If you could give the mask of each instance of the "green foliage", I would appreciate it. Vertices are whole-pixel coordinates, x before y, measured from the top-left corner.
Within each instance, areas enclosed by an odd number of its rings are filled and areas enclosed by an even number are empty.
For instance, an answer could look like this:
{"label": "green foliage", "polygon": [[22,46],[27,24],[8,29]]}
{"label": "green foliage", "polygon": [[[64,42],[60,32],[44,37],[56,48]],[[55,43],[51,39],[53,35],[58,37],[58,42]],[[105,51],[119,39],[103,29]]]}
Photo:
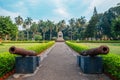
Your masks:
{"label": "green foliage", "polygon": [[[43,43],[43,42],[43,41],[6,41],[2,41],[2,43]],[[49,41],[44,41],[44,42],[47,42]]]}
{"label": "green foliage", "polygon": [[97,12],[96,7],[94,9],[93,16],[92,16],[86,29],[86,37],[92,37],[90,38],[95,37],[96,31],[96,25],[98,21],[99,21]]}
{"label": "green foliage", "polygon": [[84,45],[80,44],[82,45],[76,44],[78,43],[74,43],[67,41],[66,40],[66,44],[71,47],[71,48],[79,53],[84,50],[88,49],[88,47]]}
{"label": "green foliage", "polygon": [[110,53],[110,54],[103,56],[103,61],[104,65],[103,63],[104,67],[104,71],[109,73],[117,79],[115,80],[119,80],[120,78],[120,56],[119,56],[115,54]]}
{"label": "green foliage", "polygon": [[82,40],[76,41],[78,40],[71,40],[73,41],[69,41],[71,42],[84,43],[120,43],[120,40],[115,40],[103,41],[94,41]]}
{"label": "green foliage", "polygon": [[5,53],[0,53],[0,77],[1,77],[5,74],[10,71],[14,68],[15,59],[15,55],[9,54],[9,52],[3,52]]}
{"label": "green foliage", "polygon": [[42,40],[42,36],[41,35],[37,35],[37,33],[34,37],[35,40],[38,41]]}
{"label": "green foliage", "polygon": [[5,17],[4,16],[0,16],[0,38],[6,38],[6,39],[11,36],[15,36],[17,34],[18,30],[17,26],[14,24],[13,23],[9,16]]}
{"label": "green foliage", "polygon": [[[120,56],[116,54],[110,53],[107,55],[101,56],[103,57],[103,61],[104,71],[110,74],[116,78],[116,80],[119,80],[120,78]],[[83,45],[79,44],[79,45],[76,43],[71,42],[67,41],[66,40],[66,44],[79,53],[80,52],[83,50],[89,49],[85,46],[86,45]]]}
{"label": "green foliage", "polygon": [[114,36],[118,39],[120,38],[120,15],[119,17],[114,20],[113,19],[112,26],[112,32]]}
{"label": "green foliage", "polygon": [[39,54],[43,51],[52,46],[52,45],[56,42],[52,41],[47,43],[42,43],[42,45],[38,45],[34,46],[28,48],[28,50],[32,50],[36,52],[38,54]]}
{"label": "green foliage", "polygon": [[[10,71],[14,68],[15,60],[15,56],[16,56],[18,55],[11,54],[8,52],[2,52],[4,53],[0,53],[0,77],[1,77],[5,74]],[[34,45],[31,47],[27,47],[28,50],[32,50],[36,52],[38,54],[39,54],[43,51],[52,46],[55,42],[54,41],[50,41],[52,42],[45,43]]]}

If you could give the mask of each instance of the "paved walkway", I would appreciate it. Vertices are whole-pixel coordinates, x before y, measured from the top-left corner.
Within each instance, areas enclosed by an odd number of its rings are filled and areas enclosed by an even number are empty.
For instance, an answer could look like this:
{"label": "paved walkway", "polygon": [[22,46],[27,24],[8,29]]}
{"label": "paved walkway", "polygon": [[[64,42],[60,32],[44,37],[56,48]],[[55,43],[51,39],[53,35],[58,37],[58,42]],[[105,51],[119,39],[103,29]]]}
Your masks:
{"label": "paved walkway", "polygon": [[49,53],[47,57],[42,61],[39,69],[35,75],[27,77],[21,77],[17,79],[13,78],[9,78],[8,80],[111,80],[103,74],[97,74],[95,75],[91,74],[93,75],[88,74],[84,74],[77,65],[76,60],[76,53],[69,48],[66,44],[61,42],[59,44],[58,41]]}

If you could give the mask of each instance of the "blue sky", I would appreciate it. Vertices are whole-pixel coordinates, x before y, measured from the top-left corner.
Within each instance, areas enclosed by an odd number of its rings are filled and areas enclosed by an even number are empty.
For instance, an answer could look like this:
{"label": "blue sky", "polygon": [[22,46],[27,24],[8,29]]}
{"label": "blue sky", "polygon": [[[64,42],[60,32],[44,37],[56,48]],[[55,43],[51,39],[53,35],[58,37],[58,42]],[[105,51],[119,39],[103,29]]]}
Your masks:
{"label": "blue sky", "polygon": [[93,13],[93,9],[95,5],[99,14],[100,13],[101,13],[107,10],[111,7],[113,7],[118,3],[120,2],[119,0],[0,0],[0,15],[3,16],[11,16],[12,20],[13,19],[17,16],[20,15],[25,19],[26,17],[30,17],[35,21],[37,21],[41,19],[46,20],[48,19],[53,21],[58,22],[58,21],[63,19],[68,20],[71,18],[78,18],[82,16],[85,16],[87,20],[89,20]]}

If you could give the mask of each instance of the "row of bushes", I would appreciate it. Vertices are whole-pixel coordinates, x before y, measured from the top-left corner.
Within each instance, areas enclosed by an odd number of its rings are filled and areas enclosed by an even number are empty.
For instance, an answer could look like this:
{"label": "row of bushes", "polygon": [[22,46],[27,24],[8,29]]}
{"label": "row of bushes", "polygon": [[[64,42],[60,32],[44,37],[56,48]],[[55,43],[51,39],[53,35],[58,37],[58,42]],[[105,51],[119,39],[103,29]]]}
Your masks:
{"label": "row of bushes", "polygon": [[[0,53],[0,77],[1,77],[8,72],[12,70],[13,70],[15,62],[15,56],[16,56],[18,55],[11,54],[8,52],[3,52],[5,53]],[[26,49],[31,50],[32,50],[39,54],[40,53],[50,47],[54,44],[54,41],[50,41],[52,42],[44,43],[39,45],[35,45]]]}
{"label": "row of bushes", "polygon": [[48,42],[50,41],[46,41],[40,40],[42,41],[3,41],[0,43],[43,43]]}
{"label": "row of bushes", "polygon": [[[104,71],[109,74],[116,78],[116,80],[120,80],[120,56],[116,54],[110,53],[107,55],[101,56],[103,57],[103,61]],[[83,50],[89,49],[88,48],[88,47],[84,45],[80,44],[82,45],[79,44],[79,46],[77,43],[73,43],[68,41],[66,41],[66,44],[71,47],[71,48],[79,53],[80,52]]]}
{"label": "row of bushes", "polygon": [[42,45],[36,45],[28,48],[28,50],[32,50],[36,52],[38,54],[39,54],[48,48],[52,46],[52,45],[56,42],[52,41],[47,43],[42,43]]}
{"label": "row of bushes", "polygon": [[115,40],[117,41],[113,40],[102,40],[94,41],[96,40],[91,41],[85,40],[76,40],[78,41],[74,40],[73,41],[69,41],[71,42],[84,43],[120,43],[120,40]]}

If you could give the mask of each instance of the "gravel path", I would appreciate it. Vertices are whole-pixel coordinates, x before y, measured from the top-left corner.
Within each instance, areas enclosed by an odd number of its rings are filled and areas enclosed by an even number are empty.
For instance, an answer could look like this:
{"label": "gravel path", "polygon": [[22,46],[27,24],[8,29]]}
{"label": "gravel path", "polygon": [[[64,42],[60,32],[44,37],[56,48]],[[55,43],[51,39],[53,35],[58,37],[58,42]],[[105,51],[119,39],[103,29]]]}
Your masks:
{"label": "gravel path", "polygon": [[59,42],[61,43],[57,42],[55,45],[44,60],[42,61],[38,71],[37,70],[37,74],[36,72],[35,75],[27,77],[22,77],[21,75],[21,77],[16,79],[14,78],[10,78],[7,80],[111,80],[108,77],[103,74],[95,74],[97,75],[91,74],[93,75],[89,74],[84,74],[77,65],[76,60],[76,53],[69,48],[65,43]]}

